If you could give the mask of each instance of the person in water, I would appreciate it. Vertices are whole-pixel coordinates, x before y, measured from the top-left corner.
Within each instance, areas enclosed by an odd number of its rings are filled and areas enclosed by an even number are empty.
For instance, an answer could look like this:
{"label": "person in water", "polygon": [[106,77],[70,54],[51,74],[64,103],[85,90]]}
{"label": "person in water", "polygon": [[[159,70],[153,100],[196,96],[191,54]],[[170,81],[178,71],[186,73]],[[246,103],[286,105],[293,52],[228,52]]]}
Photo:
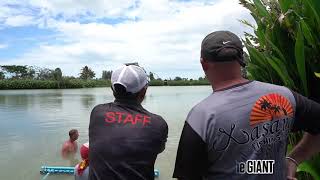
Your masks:
{"label": "person in water", "polygon": [[136,65],[125,65],[115,70],[112,74],[111,80],[113,93],[115,98],[114,102],[98,105],[92,110],[90,119],[89,132],[90,151],[89,154],[90,173],[89,174],[90,180],[154,180],[154,165],[158,154],[162,152],[165,148],[168,132],[168,127],[166,122],[161,116],[151,113],[142,107],[141,103],[145,97],[148,85],[148,78],[144,69]]}
{"label": "person in water", "polygon": [[63,158],[66,159],[70,159],[70,157],[74,157],[77,152],[78,149],[77,140],[79,136],[78,130],[74,129],[73,129],[69,131],[69,140],[65,141],[62,148],[61,153]]}
{"label": "person in water", "polygon": [[82,160],[80,163],[75,166],[75,180],[88,180],[89,178],[89,142],[85,143],[80,147],[80,153]]}
{"label": "person in water", "polygon": [[[295,179],[295,173],[299,164],[317,154],[320,150],[320,104],[305,97],[285,87],[257,81],[250,81],[242,77],[241,66],[245,66],[243,55],[243,46],[239,37],[228,31],[216,31],[206,36],[202,42],[201,49],[201,65],[213,89],[212,94],[191,109],[187,117],[181,136],[178,149],[174,173],[173,177],[182,180],[199,180],[203,179],[210,180],[222,179],[251,180],[276,180]],[[290,154],[286,156],[289,133],[293,131],[302,131],[306,132],[300,143],[294,148]]]}

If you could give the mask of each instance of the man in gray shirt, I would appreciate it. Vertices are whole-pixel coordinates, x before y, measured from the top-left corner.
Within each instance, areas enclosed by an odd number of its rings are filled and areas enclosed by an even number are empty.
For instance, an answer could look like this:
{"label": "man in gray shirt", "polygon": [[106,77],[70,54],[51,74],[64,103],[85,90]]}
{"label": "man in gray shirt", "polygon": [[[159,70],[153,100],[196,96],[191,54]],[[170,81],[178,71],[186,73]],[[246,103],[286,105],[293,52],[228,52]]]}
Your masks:
{"label": "man in gray shirt", "polygon": [[[319,104],[285,87],[244,79],[241,75],[241,66],[245,66],[243,59],[243,48],[242,43],[236,35],[227,31],[216,31],[206,36],[201,45],[201,61],[202,67],[214,91],[211,95],[195,106],[189,113],[183,129],[179,144],[173,177],[182,180],[195,180],[206,179],[211,180],[230,179],[235,180],[239,179],[244,180],[274,180],[295,179],[295,174],[298,164],[314,155],[320,151],[320,108]],[[288,139],[288,134],[293,131],[306,131],[302,140],[286,158],[286,154]]]}

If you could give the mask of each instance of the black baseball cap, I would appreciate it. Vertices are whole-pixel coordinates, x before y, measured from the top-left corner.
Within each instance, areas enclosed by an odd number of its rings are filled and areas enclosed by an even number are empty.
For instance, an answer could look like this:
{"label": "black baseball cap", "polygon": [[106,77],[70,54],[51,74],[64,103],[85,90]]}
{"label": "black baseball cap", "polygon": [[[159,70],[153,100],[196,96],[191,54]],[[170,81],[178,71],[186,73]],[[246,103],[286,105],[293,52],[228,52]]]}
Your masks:
{"label": "black baseball cap", "polygon": [[[225,62],[230,61],[237,60],[242,67],[246,66],[243,56],[243,46],[241,41],[239,37],[233,33],[229,31],[216,31],[207,35],[202,42],[201,47],[201,58],[202,58],[209,61],[216,62]],[[224,49],[233,49],[237,51],[221,51]]]}

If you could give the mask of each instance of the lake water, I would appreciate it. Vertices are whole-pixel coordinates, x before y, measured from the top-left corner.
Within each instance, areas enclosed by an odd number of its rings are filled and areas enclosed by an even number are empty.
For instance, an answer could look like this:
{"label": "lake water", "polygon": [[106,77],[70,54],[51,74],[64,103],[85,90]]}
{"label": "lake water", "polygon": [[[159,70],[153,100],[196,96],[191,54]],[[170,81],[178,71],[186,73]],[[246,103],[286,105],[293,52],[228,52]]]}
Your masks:
{"label": "lake water", "polygon": [[[68,166],[69,162],[61,158],[60,151],[63,142],[68,139],[68,131],[73,128],[78,129],[80,136],[78,142],[79,146],[88,140],[88,129],[90,112],[95,105],[108,102],[113,101],[113,97],[110,88],[94,88],[90,89],[45,90],[4,90],[0,91],[0,180],[40,180],[43,176],[39,174],[40,166],[45,165]],[[145,101],[141,104],[151,112],[161,115],[167,121],[169,128],[169,135],[166,150],[158,156],[155,167],[160,170],[160,180],[166,180],[171,179],[175,160],[177,147],[182,128],[187,114],[192,107],[212,92],[211,87],[207,86],[191,86],[187,87],[149,87]],[[66,175],[51,175],[46,180],[72,180],[74,176]]]}

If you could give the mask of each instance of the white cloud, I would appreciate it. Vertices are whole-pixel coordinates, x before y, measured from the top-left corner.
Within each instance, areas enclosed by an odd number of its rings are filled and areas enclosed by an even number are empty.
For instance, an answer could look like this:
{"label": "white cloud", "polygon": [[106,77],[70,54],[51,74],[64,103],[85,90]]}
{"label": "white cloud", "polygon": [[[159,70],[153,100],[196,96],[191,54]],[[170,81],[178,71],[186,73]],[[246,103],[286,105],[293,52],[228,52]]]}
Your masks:
{"label": "white cloud", "polygon": [[89,13],[95,16],[102,17],[110,17],[110,16],[114,17],[122,15],[125,10],[135,5],[135,0],[31,0],[30,5],[41,8],[42,9],[54,16],[61,14],[66,17],[71,17],[79,15],[86,15]]}
{"label": "white cloud", "polygon": [[13,26],[15,27],[29,25],[36,23],[33,21],[34,19],[32,16],[18,15],[17,16],[13,16],[9,17],[6,19],[4,24],[9,26]]}
{"label": "white cloud", "polygon": [[0,49],[4,49],[8,47],[8,45],[6,44],[0,44]]}
{"label": "white cloud", "polygon": [[[200,44],[205,35],[216,30],[230,30],[241,36],[244,30],[248,30],[237,20],[242,19],[247,19],[252,20],[247,10],[240,6],[237,0],[220,0],[210,4],[197,1],[184,2],[164,0],[153,1],[147,0],[141,0],[136,8],[127,9],[135,4],[134,1],[108,1],[107,6],[105,1],[79,1],[66,0],[62,1],[55,0],[51,1],[33,0],[31,4],[43,7],[42,13],[42,17],[46,17],[46,28],[52,29],[58,32],[57,40],[62,43],[52,45],[48,43],[33,49],[12,62],[23,64],[30,64],[49,67],[61,67],[67,75],[77,75],[82,65],[90,65],[100,76],[102,69],[112,69],[124,62],[138,61],[141,65],[145,66],[147,70],[156,72],[159,76],[169,76],[173,77],[179,75],[183,72],[189,77],[196,77],[202,75],[202,73],[199,63]],[[97,16],[106,17],[119,16],[132,19],[114,24],[107,24],[99,22],[94,22],[83,24],[78,21],[71,22],[50,17],[49,13],[56,14],[62,13],[66,16],[73,16],[87,11],[94,12]]]}

